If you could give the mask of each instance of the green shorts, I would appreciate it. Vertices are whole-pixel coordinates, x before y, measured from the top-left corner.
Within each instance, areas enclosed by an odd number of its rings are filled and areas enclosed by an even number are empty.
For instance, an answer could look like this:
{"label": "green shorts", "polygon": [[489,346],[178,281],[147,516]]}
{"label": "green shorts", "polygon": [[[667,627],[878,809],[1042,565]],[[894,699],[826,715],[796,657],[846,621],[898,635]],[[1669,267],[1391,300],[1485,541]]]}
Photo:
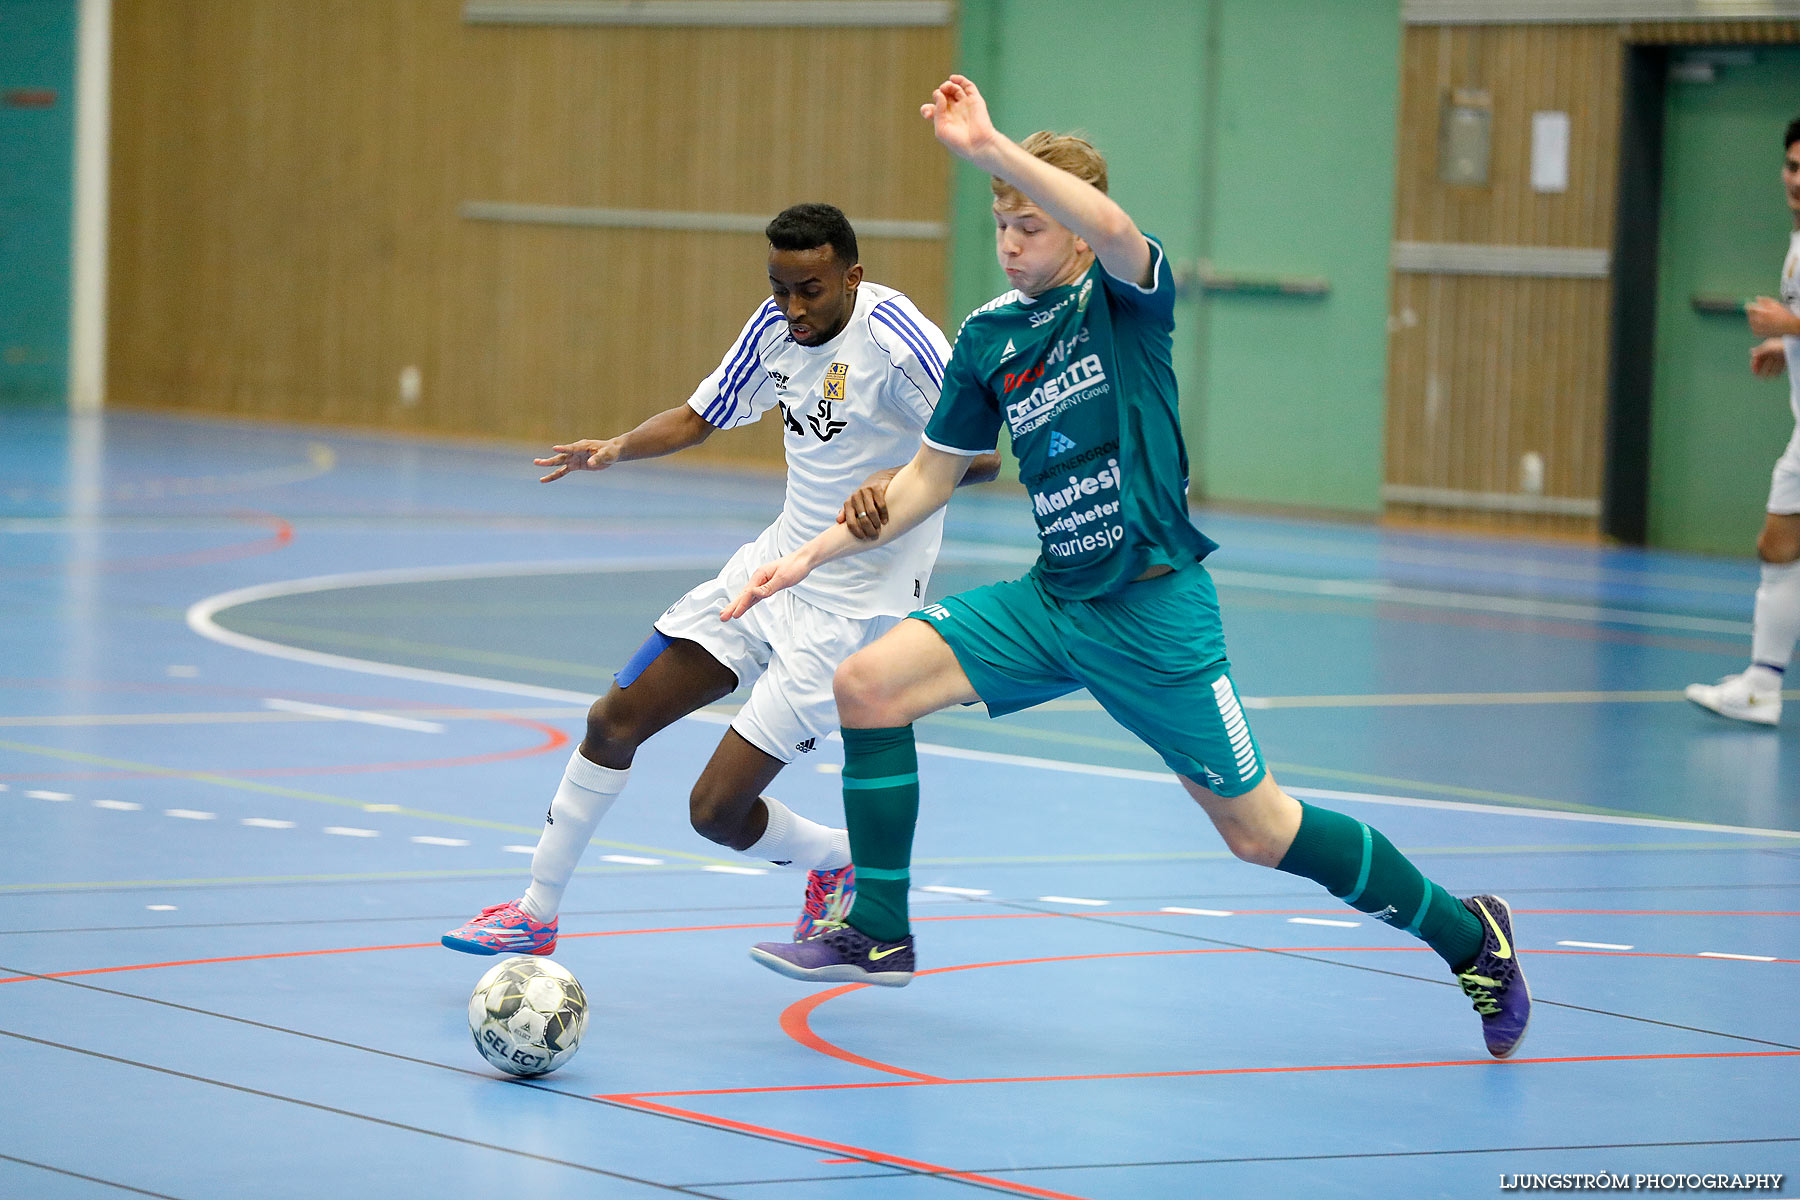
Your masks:
{"label": "green shorts", "polygon": [[1231,681],[1215,587],[1204,566],[1195,565],[1131,585],[1118,594],[1086,601],[1058,600],[1032,576],[968,590],[909,614],[931,626],[946,642],[993,718],[1086,688],[1110,716],[1154,749],[1171,769],[1225,798],[1253,789],[1266,770]]}

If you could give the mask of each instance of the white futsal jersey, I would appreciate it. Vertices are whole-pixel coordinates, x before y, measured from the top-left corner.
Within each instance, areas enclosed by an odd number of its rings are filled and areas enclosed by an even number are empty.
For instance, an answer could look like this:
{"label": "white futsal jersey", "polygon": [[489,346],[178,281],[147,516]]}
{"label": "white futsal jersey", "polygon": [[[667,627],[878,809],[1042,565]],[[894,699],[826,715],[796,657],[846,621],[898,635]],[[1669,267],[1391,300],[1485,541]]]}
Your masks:
{"label": "white futsal jersey", "polygon": [[[753,423],[771,408],[779,408],[785,428],[787,483],[783,513],[756,540],[764,562],[786,555],[834,524],[845,500],[874,472],[911,462],[939,398],[949,346],[941,331],[901,292],[865,280],[857,288],[852,319],[832,341],[813,348],[794,341],[774,300],[767,301],[752,316],[717,369],[700,384],[687,403],[713,426],[724,429]],[[887,546],[820,566],[792,590],[817,607],[844,617],[902,616],[920,606],[941,542],[944,514],[941,510]]]}
{"label": "white futsal jersey", "polygon": [[[1784,263],[1780,285],[1780,298],[1790,312],[1800,317],[1800,229],[1791,234],[1789,251]],[[1790,401],[1796,421],[1796,431],[1789,451],[1794,454],[1800,446],[1800,337],[1786,336],[1783,340],[1790,386]]]}

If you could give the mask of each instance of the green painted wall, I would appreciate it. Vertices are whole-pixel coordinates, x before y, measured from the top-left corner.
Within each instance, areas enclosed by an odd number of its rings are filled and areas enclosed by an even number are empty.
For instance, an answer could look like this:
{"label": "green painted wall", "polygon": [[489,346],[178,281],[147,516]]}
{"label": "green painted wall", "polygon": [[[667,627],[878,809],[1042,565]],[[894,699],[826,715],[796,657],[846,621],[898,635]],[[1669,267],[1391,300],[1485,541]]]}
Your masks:
{"label": "green painted wall", "polygon": [[0,404],[61,402],[66,398],[68,377],[74,148],[75,61],[77,25],[77,0],[0,0],[0,215]]}
{"label": "green painted wall", "polygon": [[1781,189],[1782,133],[1800,105],[1793,84],[1800,75],[1800,48],[1759,48],[1752,63],[1722,67],[1714,83],[1669,82],[1665,108],[1664,163],[1650,463],[1649,541],[1662,547],[1741,554],[1753,547],[1767,498],[1770,471],[1793,429],[1787,382],[1755,380],[1748,371],[1748,351],[1755,342],[1742,315],[1701,315],[1691,305],[1694,294],[1743,298],[1775,294],[1793,223]]}
{"label": "green painted wall", "polygon": [[[1372,512],[1380,511],[1389,251],[1400,28],[1397,0],[1114,0],[963,0],[958,64],[983,87],[1000,127],[1016,138],[1041,127],[1083,131],[1108,155],[1112,193],[1146,230],[1162,237],[1178,269],[1209,259],[1226,273],[1326,276],[1333,290],[1323,299],[1188,294],[1178,306],[1175,356],[1197,496],[1216,500]],[[956,171],[951,308],[959,318],[1006,286],[994,262],[986,178],[964,166]]]}

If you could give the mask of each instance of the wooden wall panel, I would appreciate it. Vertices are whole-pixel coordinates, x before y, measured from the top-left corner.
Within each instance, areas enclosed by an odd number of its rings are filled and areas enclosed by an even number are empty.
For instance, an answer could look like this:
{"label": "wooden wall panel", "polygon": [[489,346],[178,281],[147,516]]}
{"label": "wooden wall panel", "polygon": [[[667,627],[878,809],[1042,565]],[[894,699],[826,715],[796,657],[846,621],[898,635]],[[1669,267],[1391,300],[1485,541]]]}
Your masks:
{"label": "wooden wall panel", "polygon": [[[1800,41],[1800,21],[1716,21],[1570,25],[1408,26],[1403,45],[1395,236],[1397,241],[1610,250],[1614,246],[1624,53],[1628,44],[1733,45]],[[1402,273],[1393,276],[1385,476],[1389,487],[1426,487],[1473,494],[1521,494],[1520,460],[1528,450],[1544,457],[1543,496],[1598,504],[1603,486],[1612,280]],[[1486,90],[1492,97],[1491,170],[1486,187],[1452,187],[1438,181],[1439,109],[1451,89]],[[1598,536],[1600,522],[1591,516],[1515,513],[1389,500],[1387,514],[1398,519]],[[1529,184],[1530,114],[1542,110],[1566,111],[1571,117],[1570,179],[1567,193],[1539,196]]]}
{"label": "wooden wall panel", "polygon": [[[1396,240],[1411,241],[1582,247],[1610,246],[1617,146],[1621,50],[1616,32],[1608,26],[1409,26],[1404,37],[1396,207]],[[1493,103],[1490,179],[1486,187],[1450,186],[1438,180],[1438,131],[1442,101],[1452,89],[1487,90]],[[1571,119],[1570,187],[1566,193],[1540,196],[1528,186],[1531,114],[1542,109],[1568,112]]]}
{"label": "wooden wall panel", "polygon": [[[829,200],[859,219],[946,220],[949,165],[915,110],[950,65],[948,29],[765,29],[469,26],[458,1],[116,0],[109,401],[225,413],[544,440],[609,434],[687,397],[767,293],[759,235],[530,226],[467,220],[458,211],[464,201],[765,214],[802,200]],[[947,312],[944,240],[863,239],[868,277],[903,289],[940,322]],[[773,428],[713,440],[699,455],[780,461]],[[409,364],[421,368],[424,395],[415,408],[398,403],[398,373]]]}
{"label": "wooden wall panel", "polygon": [[[1411,26],[1404,37],[1395,240],[1413,242],[1598,249],[1612,247],[1616,188],[1622,48],[1613,26]],[[1386,482],[1391,486],[1433,488],[1471,494],[1521,494],[1521,459],[1529,451],[1544,460],[1543,497],[1596,501],[1602,485],[1610,292],[1604,280],[1395,273],[1388,399]],[[1486,91],[1492,102],[1490,176],[1485,187],[1446,185],[1437,178],[1440,107],[1453,89]],[[1529,180],[1532,113],[1545,110],[1567,112],[1571,123],[1569,187],[1564,193],[1537,194]],[[1390,516],[1593,533],[1595,519],[1546,513],[1497,515],[1490,511],[1389,502]]]}

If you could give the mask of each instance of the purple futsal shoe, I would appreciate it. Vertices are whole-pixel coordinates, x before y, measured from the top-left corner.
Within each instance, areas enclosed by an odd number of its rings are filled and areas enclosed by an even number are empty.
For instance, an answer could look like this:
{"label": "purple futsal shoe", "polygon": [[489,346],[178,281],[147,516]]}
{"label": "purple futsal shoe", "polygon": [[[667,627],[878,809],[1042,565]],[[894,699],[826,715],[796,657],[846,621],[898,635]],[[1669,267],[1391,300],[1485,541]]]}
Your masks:
{"label": "purple futsal shoe", "polygon": [[897,942],[879,942],[847,924],[826,922],[813,937],[803,941],[758,943],[750,951],[751,958],[777,973],[807,982],[828,983],[863,983],[891,987],[903,987],[912,980],[915,969],[914,938],[909,934]]}
{"label": "purple futsal shoe", "polygon": [[1490,895],[1479,895],[1461,901],[1483,926],[1483,947],[1474,962],[1456,978],[1482,1018],[1484,1039],[1488,1050],[1495,1058],[1506,1058],[1514,1052],[1524,1037],[1530,1014],[1531,997],[1513,945],[1510,907],[1504,899]]}

